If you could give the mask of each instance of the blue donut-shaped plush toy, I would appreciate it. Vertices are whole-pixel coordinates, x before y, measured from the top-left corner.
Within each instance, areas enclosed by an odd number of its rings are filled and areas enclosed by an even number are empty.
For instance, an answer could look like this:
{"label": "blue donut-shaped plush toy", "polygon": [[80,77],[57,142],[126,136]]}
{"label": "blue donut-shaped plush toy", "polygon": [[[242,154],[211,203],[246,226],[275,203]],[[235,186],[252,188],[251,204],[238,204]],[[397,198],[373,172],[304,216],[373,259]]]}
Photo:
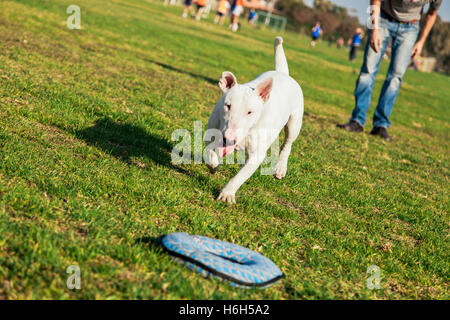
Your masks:
{"label": "blue donut-shaped plush toy", "polygon": [[163,247],[167,251],[179,261],[195,271],[205,276],[213,275],[228,280],[235,285],[245,287],[267,287],[284,277],[283,273],[271,260],[260,254],[238,245],[223,241],[196,235],[192,236],[186,233],[173,233],[163,236],[160,240]]}

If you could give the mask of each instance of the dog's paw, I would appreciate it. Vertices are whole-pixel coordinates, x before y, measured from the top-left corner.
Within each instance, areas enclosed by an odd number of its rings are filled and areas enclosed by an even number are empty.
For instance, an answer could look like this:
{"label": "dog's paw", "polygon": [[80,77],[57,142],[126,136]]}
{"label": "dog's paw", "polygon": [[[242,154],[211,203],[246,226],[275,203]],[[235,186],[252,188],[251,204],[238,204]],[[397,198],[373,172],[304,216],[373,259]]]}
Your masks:
{"label": "dog's paw", "polygon": [[216,200],[221,201],[228,203],[231,203],[236,204],[235,195],[235,193],[231,193],[223,190],[222,191],[219,195]]}
{"label": "dog's paw", "polygon": [[212,150],[208,150],[206,165],[212,174],[216,173],[220,166],[220,162],[216,153]]}
{"label": "dog's paw", "polygon": [[276,166],[274,173],[274,177],[279,180],[284,178],[286,176],[287,170],[287,166],[283,164],[279,163]]}
{"label": "dog's paw", "polygon": [[214,174],[219,170],[220,166],[219,164],[217,167],[211,167],[211,166],[207,164],[208,165],[206,165],[209,170],[211,174]]}

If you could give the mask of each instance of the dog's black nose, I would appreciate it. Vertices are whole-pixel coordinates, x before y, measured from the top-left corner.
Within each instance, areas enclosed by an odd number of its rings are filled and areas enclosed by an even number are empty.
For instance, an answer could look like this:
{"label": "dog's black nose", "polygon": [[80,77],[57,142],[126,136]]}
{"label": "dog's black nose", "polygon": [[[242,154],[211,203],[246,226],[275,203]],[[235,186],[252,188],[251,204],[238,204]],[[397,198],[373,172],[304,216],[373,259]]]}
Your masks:
{"label": "dog's black nose", "polygon": [[226,139],[224,136],[223,141],[223,145],[224,147],[227,146],[235,145],[236,144],[236,140],[234,140]]}

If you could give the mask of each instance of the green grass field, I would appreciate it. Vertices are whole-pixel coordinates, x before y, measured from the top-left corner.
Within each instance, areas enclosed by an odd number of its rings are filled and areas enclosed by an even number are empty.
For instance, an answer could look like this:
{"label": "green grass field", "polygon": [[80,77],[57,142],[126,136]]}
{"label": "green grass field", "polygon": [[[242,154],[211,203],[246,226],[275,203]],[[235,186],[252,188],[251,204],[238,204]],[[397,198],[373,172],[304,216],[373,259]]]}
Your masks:
{"label": "green grass field", "polygon": [[[211,18],[201,22],[181,18],[181,9],[143,0],[75,1],[82,8],[81,30],[68,30],[66,9],[74,0],[0,1],[0,299],[391,299],[449,299],[449,125],[450,77],[408,71],[391,119],[394,142],[388,143],[368,135],[371,117],[388,65],[383,61],[365,134],[351,134],[338,130],[335,123],[347,121],[353,106],[353,90],[361,60],[351,64],[345,52],[321,43],[312,51],[307,37],[290,33],[282,34],[292,76],[301,84],[305,97],[304,127],[292,150],[287,177],[281,181],[256,173],[238,192],[235,207],[215,201],[220,190],[239,169],[238,165],[223,166],[217,175],[210,175],[205,165],[171,165],[170,151],[177,142],[170,139],[173,131],[181,127],[193,132],[193,121],[201,120],[204,126],[221,93],[216,84],[223,70],[231,70],[241,84],[272,68],[274,31],[248,28],[244,21],[242,32],[233,34],[225,27],[214,26]],[[158,235],[179,231],[213,237],[243,245],[272,259],[287,277],[268,289],[244,290],[214,279],[205,279],[172,261],[153,241]],[[81,266],[81,290],[66,289],[67,267],[73,264]],[[366,289],[367,269],[371,264],[381,267],[381,290]]]}

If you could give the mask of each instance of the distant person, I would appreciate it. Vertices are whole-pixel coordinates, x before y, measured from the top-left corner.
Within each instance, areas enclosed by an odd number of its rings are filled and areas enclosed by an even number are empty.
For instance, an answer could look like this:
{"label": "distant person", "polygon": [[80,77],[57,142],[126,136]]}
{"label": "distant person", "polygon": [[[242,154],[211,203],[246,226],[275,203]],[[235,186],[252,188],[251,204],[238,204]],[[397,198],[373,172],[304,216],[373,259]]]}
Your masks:
{"label": "distant person", "polygon": [[[438,10],[443,0],[400,1],[396,0],[371,0],[372,9],[371,16],[373,26],[369,30],[369,40],[365,48],[364,59],[354,92],[355,100],[355,107],[349,122],[337,126],[351,132],[362,132],[366,121],[366,114],[369,108],[376,76],[379,69],[380,62],[392,38],[392,48],[390,65],[373,118],[373,128],[370,134],[379,136],[388,141],[393,140],[386,130],[391,124],[389,118],[399,92],[404,74],[411,60],[420,55],[428,35],[436,20]],[[430,6],[421,29],[420,21],[423,8],[428,2]]]}
{"label": "distant person", "polygon": [[200,20],[203,13],[203,11],[206,5],[208,0],[197,0],[196,3],[197,12],[195,18],[195,19],[199,21]]}
{"label": "distant person", "polygon": [[348,51],[349,53],[351,49],[352,39],[352,38],[350,38],[347,40],[346,47]]}
{"label": "distant person", "polygon": [[343,47],[344,43],[344,39],[343,37],[339,37],[336,43],[337,48],[339,48],[339,49]]}
{"label": "distant person", "polygon": [[419,57],[417,58],[413,60],[412,59],[411,65],[410,65],[412,69],[416,70],[420,70],[420,69],[422,62],[420,58]]}
{"label": "distant person", "polygon": [[231,8],[230,13],[231,11],[231,20],[230,29],[234,32],[238,31],[239,25],[239,16],[243,13],[244,9],[244,0],[232,0]]}
{"label": "distant person", "polygon": [[219,0],[217,11],[214,21],[215,24],[219,23],[221,25],[225,24],[224,23],[225,18],[230,7],[228,0]]}
{"label": "distant person", "polygon": [[248,21],[251,26],[253,26],[257,18],[257,14],[255,9],[251,8],[249,12]]}
{"label": "distant person", "polygon": [[332,36],[328,38],[329,46],[330,47],[332,47],[335,42],[335,38],[336,37]]}
{"label": "distant person", "polygon": [[362,29],[363,28],[358,27],[357,29],[356,27],[355,33],[352,38],[349,58],[350,61],[354,61],[356,57],[356,54],[358,49],[361,45],[363,37],[364,37],[364,33]]}
{"label": "distant person", "polygon": [[312,37],[311,46],[315,48],[316,42],[319,38],[321,34],[322,36],[323,31],[321,27],[319,22],[316,22],[315,26],[312,28],[312,32],[311,37]]}
{"label": "distant person", "polygon": [[183,12],[182,17],[185,18],[188,16],[188,12],[190,12],[191,17],[194,17],[195,15],[194,10],[192,6],[192,0],[184,0],[184,8]]}

